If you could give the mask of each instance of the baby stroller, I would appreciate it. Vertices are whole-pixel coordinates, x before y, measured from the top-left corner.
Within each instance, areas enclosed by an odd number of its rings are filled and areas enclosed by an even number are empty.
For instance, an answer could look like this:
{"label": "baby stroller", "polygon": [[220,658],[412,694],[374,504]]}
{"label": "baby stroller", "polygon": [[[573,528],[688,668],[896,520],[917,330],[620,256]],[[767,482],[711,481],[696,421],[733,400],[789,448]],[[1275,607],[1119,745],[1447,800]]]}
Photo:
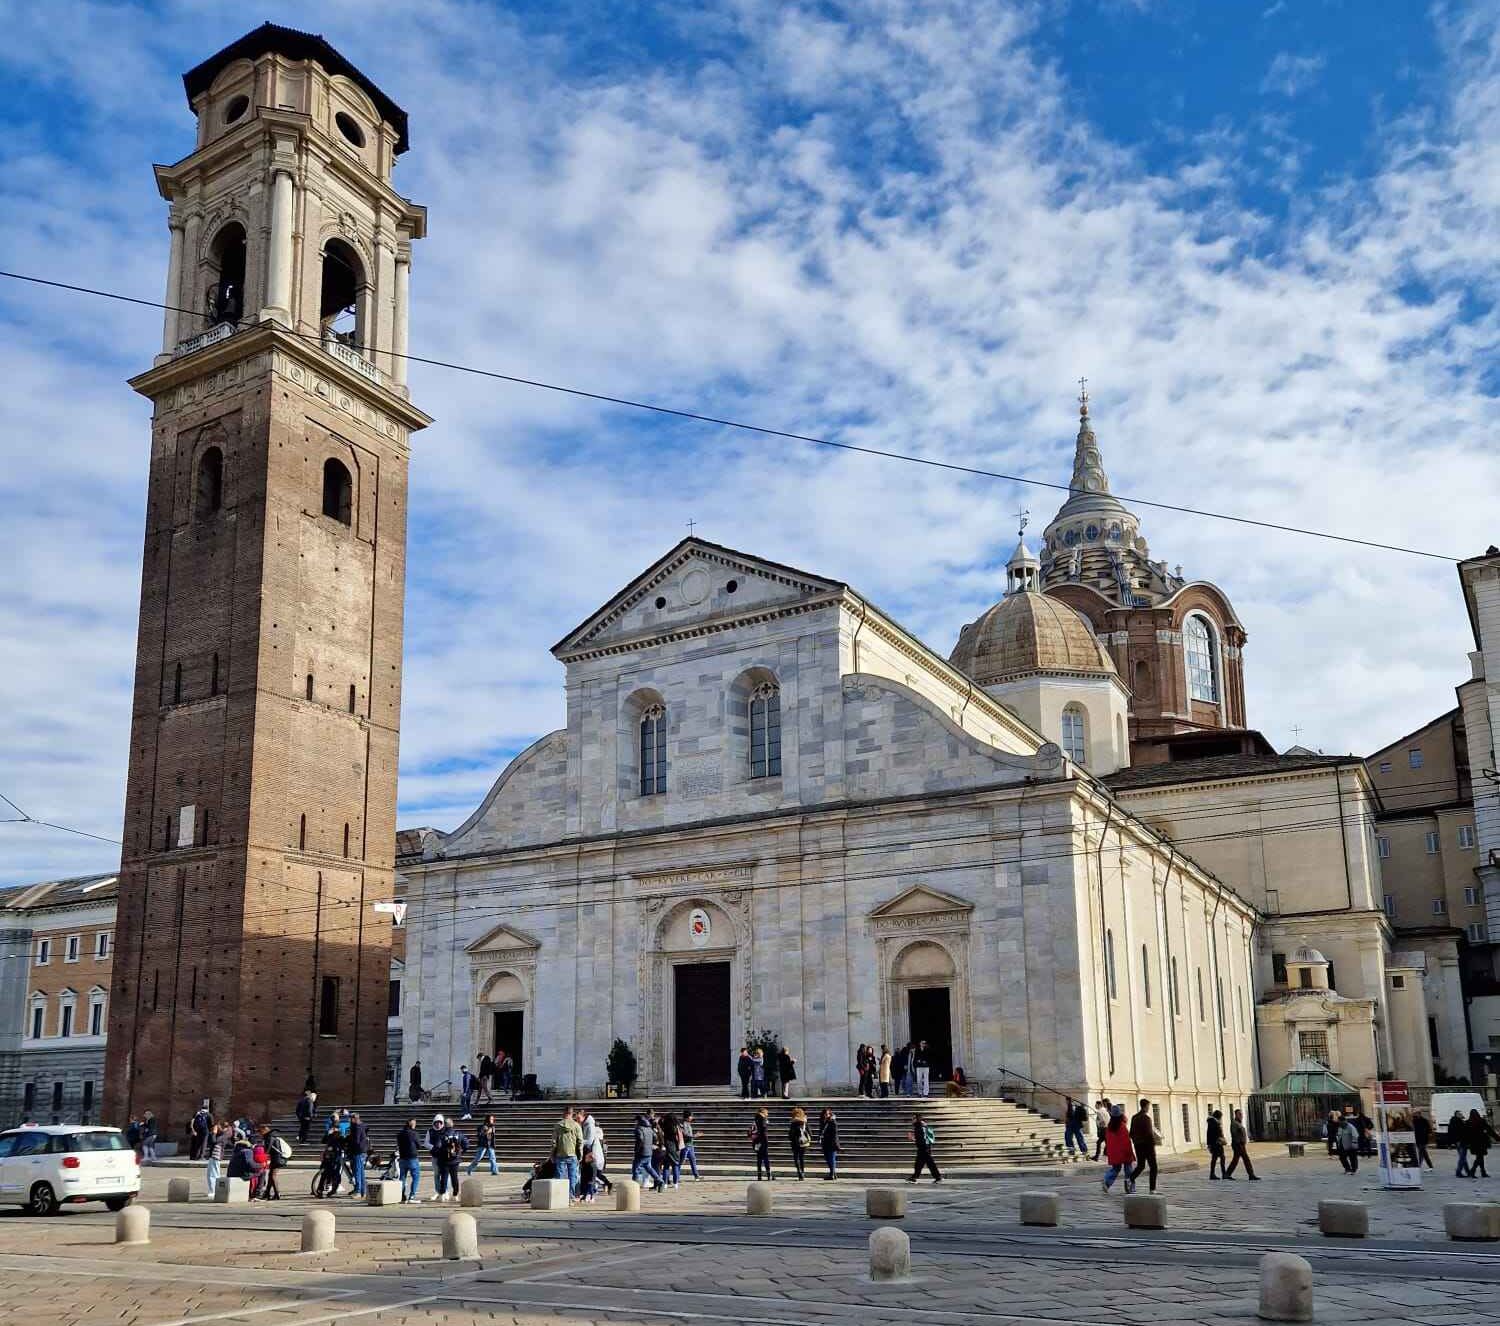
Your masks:
{"label": "baby stroller", "polygon": [[542,1161],[534,1163],[532,1167],[531,1177],[527,1179],[522,1188],[523,1199],[529,1201],[532,1191],[533,1181],[539,1179],[550,1179],[559,1177],[557,1170],[552,1158],[550,1157]]}

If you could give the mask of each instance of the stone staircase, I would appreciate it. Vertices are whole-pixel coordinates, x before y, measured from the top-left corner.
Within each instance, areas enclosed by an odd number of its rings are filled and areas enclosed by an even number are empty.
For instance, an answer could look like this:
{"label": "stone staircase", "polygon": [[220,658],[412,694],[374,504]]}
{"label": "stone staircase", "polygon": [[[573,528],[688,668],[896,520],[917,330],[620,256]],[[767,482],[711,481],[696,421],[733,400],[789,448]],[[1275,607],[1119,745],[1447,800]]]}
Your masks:
{"label": "stone staircase", "polygon": [[[822,1174],[821,1156],[816,1147],[817,1119],[824,1106],[833,1107],[840,1123],[840,1172],[868,1176],[910,1174],[914,1148],[907,1138],[913,1112],[918,1108],[936,1133],[935,1154],[941,1169],[966,1176],[1067,1164],[1062,1124],[1015,1101],[999,1098],[864,1099],[859,1097],[807,1098],[753,1102],[730,1096],[677,1092],[623,1099],[585,1101],[604,1131],[611,1173],[629,1171],[634,1115],[649,1104],[656,1112],[694,1110],[699,1170],[711,1177],[754,1176],[754,1156],[746,1136],[756,1107],[763,1102],[770,1111],[773,1164],[778,1174],[792,1171],[786,1131],[793,1105],[805,1109],[814,1146],[808,1157],[809,1174]],[[566,1102],[560,1099],[523,1102],[497,1099],[493,1105],[475,1106],[476,1119],[459,1124],[472,1144],[474,1127],[489,1112],[495,1115],[499,1161],[510,1172],[549,1155],[554,1126]],[[396,1132],[413,1113],[424,1131],[435,1113],[456,1112],[456,1102],[434,1101],[414,1109],[407,1104],[366,1106],[357,1110],[370,1131],[374,1150],[383,1156],[393,1150]],[[313,1161],[321,1147],[322,1120],[313,1127],[309,1143],[298,1147],[295,1117],[278,1118],[277,1129],[293,1143],[297,1161]]]}

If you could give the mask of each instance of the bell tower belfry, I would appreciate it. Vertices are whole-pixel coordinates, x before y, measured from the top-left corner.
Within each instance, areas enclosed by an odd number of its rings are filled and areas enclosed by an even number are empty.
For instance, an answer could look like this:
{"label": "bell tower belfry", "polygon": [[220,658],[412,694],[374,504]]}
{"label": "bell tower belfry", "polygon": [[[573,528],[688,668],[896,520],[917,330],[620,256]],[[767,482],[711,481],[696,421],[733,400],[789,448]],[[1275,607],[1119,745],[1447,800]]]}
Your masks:
{"label": "bell tower belfry", "polygon": [[374,907],[393,893],[409,436],[432,421],[410,403],[404,364],[411,243],[425,235],[425,211],[393,190],[392,167],[407,145],[407,114],[322,38],[267,23],[190,71],[183,80],[198,127],[194,152],[155,174],[169,209],[171,247],[161,354],[131,385],[154,403],[145,542],[104,1105],[112,1120],[149,1109],[174,1129],[206,1097],[220,1110],[262,1115],[289,1109],[309,1075],[334,1100],[380,1100],[385,1067],[390,917]]}

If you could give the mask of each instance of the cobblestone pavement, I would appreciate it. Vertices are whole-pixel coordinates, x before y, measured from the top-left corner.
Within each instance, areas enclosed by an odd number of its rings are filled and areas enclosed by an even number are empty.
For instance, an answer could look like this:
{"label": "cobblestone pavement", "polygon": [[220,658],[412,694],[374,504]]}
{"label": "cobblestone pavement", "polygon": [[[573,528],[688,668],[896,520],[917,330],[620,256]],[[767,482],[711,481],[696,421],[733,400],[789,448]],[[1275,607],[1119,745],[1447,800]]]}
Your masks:
{"label": "cobblestone pavement", "polygon": [[[286,1174],[286,1201],[242,1207],[165,1204],[166,1172],[148,1173],[144,1198],[152,1210],[152,1243],[145,1248],[114,1245],[112,1215],[93,1207],[71,1209],[50,1220],[0,1213],[0,1310],[67,1326],[207,1326],[313,1326],[349,1320],[384,1326],[454,1323],[710,1323],[873,1326],[979,1322],[1136,1323],[1254,1321],[1258,1258],[1271,1247],[1297,1250],[1314,1263],[1319,1322],[1500,1324],[1500,1245],[1454,1244],[1442,1239],[1443,1202],[1500,1198],[1500,1188],[1436,1173],[1421,1192],[1384,1192],[1373,1169],[1350,1178],[1320,1155],[1297,1161],[1268,1156],[1257,1162],[1264,1182],[1209,1183],[1202,1168],[1164,1175],[1160,1189],[1171,1203],[1167,1232],[1125,1231],[1118,1193],[1105,1197],[1092,1166],[1049,1180],[1026,1175],[908,1187],[913,1280],[875,1285],[868,1280],[863,1184],[777,1181],[774,1213],[760,1220],[743,1216],[744,1184],[708,1182],[645,1198],[642,1215],[617,1215],[608,1201],[559,1213],[532,1212],[518,1200],[518,1176],[490,1180],[487,1205],[479,1210],[480,1262],[444,1262],[438,1255],[448,1205],[372,1209],[347,1201],[315,1202],[305,1193],[310,1173]],[[1371,1239],[1327,1241],[1315,1231],[1316,1202],[1327,1196],[1354,1197],[1371,1205]],[[1038,1187],[1061,1194],[1064,1227],[1025,1231],[1015,1223],[1017,1194]],[[317,1205],[337,1212],[338,1251],[313,1257],[296,1252],[301,1214]]]}

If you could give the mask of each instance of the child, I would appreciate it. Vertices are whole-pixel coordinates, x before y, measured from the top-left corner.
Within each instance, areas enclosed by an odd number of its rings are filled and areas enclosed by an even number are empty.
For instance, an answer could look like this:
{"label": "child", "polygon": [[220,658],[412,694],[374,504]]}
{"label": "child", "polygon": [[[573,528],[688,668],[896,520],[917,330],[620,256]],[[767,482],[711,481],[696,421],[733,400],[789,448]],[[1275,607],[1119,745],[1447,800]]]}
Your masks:
{"label": "child", "polygon": [[585,1147],[580,1166],[580,1196],[583,1201],[594,1202],[596,1194],[601,1188],[607,1193],[612,1191],[612,1185],[598,1165],[591,1147]]}

